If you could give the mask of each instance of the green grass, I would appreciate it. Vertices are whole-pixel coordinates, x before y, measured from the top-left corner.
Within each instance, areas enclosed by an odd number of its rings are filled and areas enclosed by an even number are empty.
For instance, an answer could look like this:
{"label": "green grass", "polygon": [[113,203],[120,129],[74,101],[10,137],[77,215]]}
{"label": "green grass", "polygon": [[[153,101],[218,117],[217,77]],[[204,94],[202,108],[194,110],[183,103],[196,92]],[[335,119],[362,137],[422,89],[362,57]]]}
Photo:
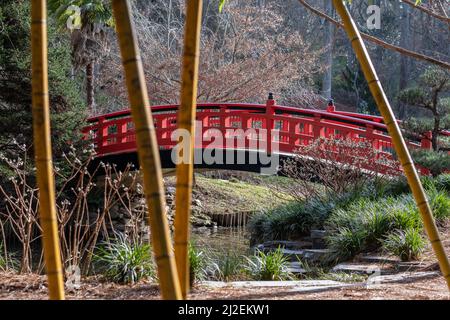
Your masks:
{"label": "green grass", "polygon": [[450,218],[450,198],[448,194],[444,191],[434,191],[436,190],[429,192],[430,204],[430,205],[433,211],[433,214],[437,221],[440,223],[444,222],[446,219]]}
{"label": "green grass", "polygon": [[410,228],[404,231],[398,230],[388,235],[383,241],[383,248],[388,252],[399,257],[403,261],[407,261],[414,260],[418,259],[420,255],[423,251],[426,243],[421,233],[418,229]]}
{"label": "green grass", "polygon": [[239,181],[238,179],[227,180],[208,178],[197,174],[196,179],[196,184],[194,191],[202,200],[204,212],[209,214],[220,213],[247,212],[252,212],[256,213],[283,204],[292,199],[288,194],[280,192],[275,192],[269,186],[264,184],[258,185],[248,182]]}
{"label": "green grass", "polygon": [[444,174],[440,175],[434,179],[434,184],[437,190],[441,190],[447,192],[447,194],[450,193],[450,174]]}
{"label": "green grass", "polygon": [[204,279],[205,273],[206,258],[204,252],[195,247],[192,243],[189,243],[188,252],[189,259],[190,275],[190,279],[191,285],[197,281],[200,280]]}
{"label": "green grass", "polygon": [[7,261],[5,255],[4,257],[3,243],[0,242],[0,270],[5,271],[6,271],[7,267]]}
{"label": "green grass", "polygon": [[217,281],[229,281],[241,279],[243,276],[243,258],[237,254],[230,251],[224,252],[226,253],[216,255],[216,256],[211,258],[206,270],[209,279]]}
{"label": "green grass", "polygon": [[[372,200],[361,199],[353,203],[345,209],[335,210],[327,221],[326,226],[329,235],[327,241],[329,248],[335,252],[333,258],[339,261],[348,259],[361,252],[377,250],[384,246],[387,238],[393,245],[396,236],[398,247],[401,239],[399,235],[402,231],[405,235],[405,246],[413,240],[413,229],[418,237],[423,237],[421,233],[423,227],[421,218],[412,195],[404,194],[396,197],[389,197]],[[433,213],[438,224],[442,224],[450,217],[450,199],[444,191],[429,190],[428,195]],[[416,258],[416,254],[410,254],[410,259]],[[396,252],[392,244],[390,252]],[[402,249],[395,254],[400,256]]]}
{"label": "green grass", "polygon": [[269,281],[280,280],[292,280],[295,278],[293,274],[288,271],[289,263],[288,259],[284,255],[280,247],[277,250],[266,253],[259,250],[256,251],[254,257],[246,257],[247,263],[245,269],[250,276],[255,280]]}
{"label": "green grass", "polygon": [[94,263],[98,264],[102,273],[108,280],[123,284],[133,284],[145,278],[150,278],[155,275],[150,246],[146,244],[139,244],[133,243],[121,235],[117,235],[117,238],[112,243],[104,243],[98,248],[97,252],[94,256]]}
{"label": "green grass", "polygon": [[302,202],[296,201],[291,201],[265,211],[252,217],[249,222],[248,227],[251,237],[251,242],[254,243],[275,240],[297,239],[297,238],[308,235],[312,228],[323,228],[325,222],[329,217],[331,213],[342,208],[346,208],[354,201],[360,198],[363,193],[357,192],[352,192],[340,195],[326,196],[322,198],[310,198]]}
{"label": "green grass", "polygon": [[251,236],[251,243],[262,242],[268,240],[290,239],[294,234],[296,237],[304,235],[309,231],[315,222],[315,218],[313,214],[306,210],[304,204],[294,201],[281,206],[280,206],[266,212],[258,214],[250,219],[248,226]]}

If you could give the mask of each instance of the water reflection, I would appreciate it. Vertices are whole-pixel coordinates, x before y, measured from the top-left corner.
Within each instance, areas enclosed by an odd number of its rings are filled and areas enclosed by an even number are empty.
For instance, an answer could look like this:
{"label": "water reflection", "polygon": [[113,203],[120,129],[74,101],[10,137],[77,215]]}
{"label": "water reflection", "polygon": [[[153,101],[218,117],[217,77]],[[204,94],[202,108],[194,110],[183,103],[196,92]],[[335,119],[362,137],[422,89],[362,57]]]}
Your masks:
{"label": "water reflection", "polygon": [[222,254],[230,251],[237,255],[249,255],[251,251],[248,237],[248,233],[245,228],[234,227],[232,228],[219,227],[217,228],[208,228],[192,229],[192,241],[197,248],[205,252],[213,254]]}

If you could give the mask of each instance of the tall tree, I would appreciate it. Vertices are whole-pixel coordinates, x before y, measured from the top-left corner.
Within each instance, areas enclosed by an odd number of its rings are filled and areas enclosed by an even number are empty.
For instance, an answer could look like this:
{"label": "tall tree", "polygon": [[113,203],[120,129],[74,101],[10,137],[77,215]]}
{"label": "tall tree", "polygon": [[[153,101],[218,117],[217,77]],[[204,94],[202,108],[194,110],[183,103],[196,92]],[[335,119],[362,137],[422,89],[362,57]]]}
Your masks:
{"label": "tall tree", "polygon": [[95,66],[97,61],[101,58],[103,53],[108,50],[108,31],[113,25],[113,21],[109,1],[105,0],[49,0],[49,10],[56,19],[61,29],[70,31],[71,37],[73,67],[77,70],[84,67],[86,78],[86,100],[88,109],[92,114],[96,114],[95,87]]}
{"label": "tall tree", "polygon": [[[32,144],[31,111],[31,81],[30,64],[31,60],[30,39],[30,1],[24,0],[1,0],[0,5],[0,140],[0,156],[16,158],[18,154],[22,154],[24,145],[29,148]],[[48,34],[49,84],[52,127],[52,142],[56,159],[69,150],[68,141],[75,143],[81,136],[78,130],[82,125],[85,115],[82,101],[79,97],[80,88],[77,82],[70,80],[67,76],[71,70],[70,45],[68,39],[60,36],[55,30],[54,26],[50,25]],[[0,163],[0,183],[8,174],[7,169]]]}
{"label": "tall tree", "polygon": [[[332,87],[332,76],[333,54],[333,41],[334,27],[332,23],[325,19],[324,20],[324,46],[326,49],[324,57],[324,63],[325,69],[322,82],[322,94],[326,99],[331,99],[332,95],[331,93]],[[329,16],[333,16],[333,8],[332,1],[324,0],[324,10]]]}
{"label": "tall tree", "polygon": [[406,122],[415,132],[432,130],[432,144],[433,150],[438,151],[439,148],[438,139],[440,131],[450,127],[450,98],[444,95],[450,90],[450,73],[441,69],[435,68],[428,68],[419,80],[419,86],[413,87],[405,90],[400,93],[399,98],[404,103],[413,107],[423,108],[432,114],[432,118],[413,119]]}
{"label": "tall tree", "polygon": [[[411,40],[410,23],[410,8],[404,5],[401,9],[400,30],[400,46],[406,49],[410,49]],[[409,73],[409,58],[404,55],[400,55],[399,80],[399,91],[402,91],[407,88]],[[399,118],[402,119],[405,117],[405,108],[404,104],[400,100],[399,107]],[[398,3],[395,4],[398,6]]]}

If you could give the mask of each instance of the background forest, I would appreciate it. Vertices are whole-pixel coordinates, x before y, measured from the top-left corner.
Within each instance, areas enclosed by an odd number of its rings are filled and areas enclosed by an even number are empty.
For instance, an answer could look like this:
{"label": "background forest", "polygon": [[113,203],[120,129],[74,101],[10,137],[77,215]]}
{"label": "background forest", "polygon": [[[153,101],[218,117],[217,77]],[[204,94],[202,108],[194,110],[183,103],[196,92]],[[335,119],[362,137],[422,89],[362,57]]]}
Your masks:
{"label": "background forest", "polygon": [[[264,102],[268,91],[274,92],[279,103],[307,108],[323,108],[327,99],[333,98],[340,109],[376,114],[376,109],[350,45],[343,31],[305,6],[310,6],[336,19],[330,1],[316,0],[303,1],[293,0],[229,0],[222,13],[218,11],[219,0],[205,0],[202,31],[199,101],[230,102]],[[49,34],[50,75],[55,141],[67,141],[83,117],[126,108],[127,104],[119,55],[108,0],[50,0],[49,8],[51,20]],[[450,46],[448,21],[448,1],[423,1],[420,9],[402,1],[380,0],[376,1],[353,1],[349,8],[361,31],[371,35],[386,43],[418,54],[426,59],[416,58],[368,41],[370,52],[389,98],[400,119],[408,119],[412,116],[432,116],[432,111],[411,106],[422,106],[428,89],[438,91],[438,99],[448,95],[448,71],[429,62],[427,58],[441,62],[448,67]],[[29,1],[3,0],[0,5],[0,98],[2,135],[0,142],[1,152],[9,152],[18,147],[11,140],[29,144],[30,104]],[[178,99],[180,82],[179,77],[185,3],[181,0],[134,0],[133,4],[136,22],[152,104],[176,103]],[[378,4],[381,9],[381,29],[369,30],[366,22],[369,17],[367,10],[368,4]],[[77,22],[80,29],[68,30],[66,22],[74,14],[69,5],[78,5],[81,9],[81,18]],[[445,82],[439,89],[432,89],[437,72]],[[56,143],[56,149],[64,149],[65,143]],[[402,91],[416,87],[422,90],[406,92]]]}

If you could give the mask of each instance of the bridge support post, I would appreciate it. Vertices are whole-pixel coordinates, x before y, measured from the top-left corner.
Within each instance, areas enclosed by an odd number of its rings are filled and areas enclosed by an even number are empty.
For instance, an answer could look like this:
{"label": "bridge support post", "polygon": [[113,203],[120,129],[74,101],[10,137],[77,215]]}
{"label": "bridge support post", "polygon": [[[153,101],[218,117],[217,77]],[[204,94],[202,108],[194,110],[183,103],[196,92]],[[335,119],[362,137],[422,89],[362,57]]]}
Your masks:
{"label": "bridge support post", "polygon": [[32,0],[31,5],[31,38],[32,60],[32,106],[33,128],[37,183],[39,190],[39,218],[42,229],[45,267],[47,275],[48,283],[49,298],[53,300],[62,300],[65,298],[64,291],[63,274],[59,241],[55,197],[50,131],[50,118],[48,84],[47,29],[47,9],[45,0]]}
{"label": "bridge support post", "polygon": [[190,216],[192,196],[193,176],[194,148],[195,129],[196,109],[200,37],[202,9],[203,4],[203,0],[187,0],[187,6],[184,45],[183,63],[181,93],[181,100],[178,117],[178,128],[186,130],[190,133],[189,150],[182,150],[189,153],[189,163],[178,162],[176,170],[176,211],[174,225],[175,229],[174,236],[175,255],[182,297],[186,299],[190,284],[190,275],[188,251],[188,245],[190,229]]}
{"label": "bridge support post", "polygon": [[432,137],[433,133],[430,131],[428,131],[424,133],[424,138],[421,139],[421,149],[425,149],[430,150],[432,149]]}
{"label": "bridge support post", "polygon": [[397,154],[420,212],[428,236],[440,266],[443,275],[450,291],[450,264],[441,240],[439,234],[429,203],[407,147],[396,119],[391,107],[382,87],[364,43],[354,21],[342,0],[333,0],[334,7],[341,17],[344,25],[344,28],[350,40],[356,55],[360,63],[371,92],[387,127],[393,142],[395,150]]}
{"label": "bridge support post", "polygon": [[146,200],[149,210],[149,223],[151,228],[152,246],[154,251],[162,297],[169,300],[181,299],[181,294],[169,229],[165,208],[165,195],[163,185],[163,178],[155,129],[145,82],[143,68],[132,19],[129,1],[125,0],[112,0],[112,5],[121,53],[132,116],[135,127],[139,161],[143,175],[143,183]]}

